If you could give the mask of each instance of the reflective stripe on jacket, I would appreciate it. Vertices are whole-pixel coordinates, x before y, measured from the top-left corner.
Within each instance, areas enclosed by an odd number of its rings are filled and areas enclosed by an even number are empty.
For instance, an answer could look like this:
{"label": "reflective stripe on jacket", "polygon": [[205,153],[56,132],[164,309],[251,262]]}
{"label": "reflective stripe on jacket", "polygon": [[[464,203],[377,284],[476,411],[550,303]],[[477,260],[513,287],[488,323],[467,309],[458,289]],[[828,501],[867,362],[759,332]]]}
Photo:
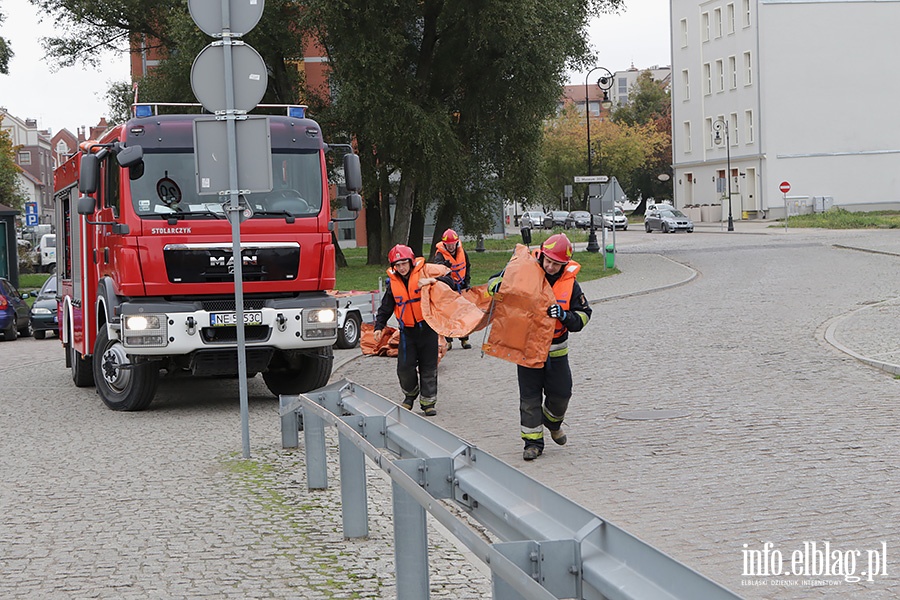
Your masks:
{"label": "reflective stripe on jacket", "polygon": [[450,253],[444,242],[438,242],[435,250],[443,256],[449,265],[451,273],[450,275],[454,282],[459,284],[465,281],[467,273],[466,266],[466,255],[461,242],[457,242],[457,250],[455,256]]}
{"label": "reflective stripe on jacket", "polygon": [[421,290],[418,283],[425,262],[423,257],[417,257],[414,262],[408,278],[408,287],[393,269],[389,268],[387,272],[390,278],[392,292],[395,302],[394,313],[400,325],[411,327],[424,320],[421,305]]}

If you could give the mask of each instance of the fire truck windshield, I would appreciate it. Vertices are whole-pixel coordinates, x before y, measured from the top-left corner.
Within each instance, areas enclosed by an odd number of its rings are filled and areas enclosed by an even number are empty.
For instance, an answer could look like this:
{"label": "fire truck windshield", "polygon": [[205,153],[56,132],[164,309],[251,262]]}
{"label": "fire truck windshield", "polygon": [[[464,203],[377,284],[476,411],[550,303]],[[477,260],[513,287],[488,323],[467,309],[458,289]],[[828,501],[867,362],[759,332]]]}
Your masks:
{"label": "fire truck windshield", "polygon": [[[145,151],[143,158],[144,168],[139,177],[130,181],[132,202],[135,211],[139,216],[147,218],[166,218],[173,213],[181,213],[184,218],[202,218],[223,213],[221,204],[223,199],[215,195],[198,195],[193,154],[189,153]],[[255,212],[254,218],[284,218],[286,214],[296,217],[311,217],[317,215],[322,207],[323,188],[322,181],[322,169],[318,151],[284,153],[273,150],[272,159],[273,190],[266,193],[261,192],[245,194],[245,198]]]}

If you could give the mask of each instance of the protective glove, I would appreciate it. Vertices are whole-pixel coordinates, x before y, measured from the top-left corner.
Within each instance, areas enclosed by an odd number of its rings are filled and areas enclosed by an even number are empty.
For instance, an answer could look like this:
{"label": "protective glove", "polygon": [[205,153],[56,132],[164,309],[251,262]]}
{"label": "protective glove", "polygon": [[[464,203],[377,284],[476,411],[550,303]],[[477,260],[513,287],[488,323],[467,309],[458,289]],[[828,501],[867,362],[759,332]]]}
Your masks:
{"label": "protective glove", "polygon": [[374,340],[376,345],[380,344],[381,340],[383,336],[383,329],[381,330],[375,330],[374,333]]}
{"label": "protective glove", "polygon": [[555,318],[559,320],[564,322],[567,316],[567,312],[561,308],[558,304],[554,304],[547,308],[547,313],[551,318]]}

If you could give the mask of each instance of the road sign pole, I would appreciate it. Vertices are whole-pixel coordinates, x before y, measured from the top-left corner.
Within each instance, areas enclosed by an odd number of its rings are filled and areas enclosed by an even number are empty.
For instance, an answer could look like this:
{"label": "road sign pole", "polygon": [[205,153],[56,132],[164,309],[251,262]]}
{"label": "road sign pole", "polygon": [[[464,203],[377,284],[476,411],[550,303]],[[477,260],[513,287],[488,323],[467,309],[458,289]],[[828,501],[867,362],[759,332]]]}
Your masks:
{"label": "road sign pole", "polygon": [[787,193],[791,190],[791,186],[788,181],[784,181],[780,183],[779,188],[783,195],[783,199],[785,208],[785,233],[787,233],[788,226],[789,212],[787,200]]}

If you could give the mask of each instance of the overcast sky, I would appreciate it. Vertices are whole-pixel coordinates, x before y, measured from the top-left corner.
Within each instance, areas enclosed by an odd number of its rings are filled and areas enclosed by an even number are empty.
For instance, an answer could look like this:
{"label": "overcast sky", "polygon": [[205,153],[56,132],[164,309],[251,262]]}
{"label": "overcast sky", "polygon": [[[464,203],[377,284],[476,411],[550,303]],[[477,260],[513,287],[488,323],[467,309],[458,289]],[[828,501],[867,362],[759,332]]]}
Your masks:
{"label": "overcast sky", "polygon": [[[53,71],[46,60],[39,39],[53,34],[52,22],[38,23],[37,9],[25,0],[4,0],[0,5],[6,19],[0,26],[0,33],[11,45],[15,55],[10,64],[10,75],[0,75],[0,104],[21,119],[35,118],[42,129],[50,129],[55,133],[64,127],[74,133],[78,127],[94,125],[109,112],[104,96],[111,83],[130,79],[127,55],[105,55],[101,70],[87,70],[79,66]],[[598,65],[613,71],[628,69],[632,64],[639,69],[670,64],[669,4],[667,0],[625,0],[627,8],[617,15],[604,15],[592,21],[590,29],[591,44],[596,53]],[[583,85],[585,73],[570,73],[570,83]]]}

